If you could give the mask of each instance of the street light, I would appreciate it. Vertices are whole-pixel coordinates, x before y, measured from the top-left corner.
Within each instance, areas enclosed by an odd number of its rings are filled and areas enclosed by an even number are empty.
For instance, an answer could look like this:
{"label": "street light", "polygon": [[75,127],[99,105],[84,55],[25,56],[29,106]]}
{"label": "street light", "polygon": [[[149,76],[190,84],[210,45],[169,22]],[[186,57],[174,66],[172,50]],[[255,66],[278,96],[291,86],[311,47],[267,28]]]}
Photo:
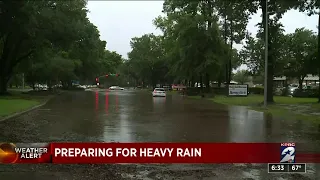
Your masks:
{"label": "street light", "polygon": [[266,6],[265,13],[265,69],[264,86],[264,107],[267,107],[267,89],[268,73],[268,0],[266,0],[266,3],[265,8]]}

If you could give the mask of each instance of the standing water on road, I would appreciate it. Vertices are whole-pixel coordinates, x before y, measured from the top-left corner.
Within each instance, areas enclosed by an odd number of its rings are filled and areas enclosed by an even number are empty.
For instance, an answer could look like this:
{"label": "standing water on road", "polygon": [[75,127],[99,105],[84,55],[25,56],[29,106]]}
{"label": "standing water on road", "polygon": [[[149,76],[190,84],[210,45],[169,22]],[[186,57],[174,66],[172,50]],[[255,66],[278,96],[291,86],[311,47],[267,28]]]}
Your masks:
{"label": "standing water on road", "polygon": [[[309,122],[286,119],[274,119],[270,116],[243,107],[233,106],[229,107],[203,100],[194,100],[180,96],[154,97],[149,93],[142,91],[127,90],[121,91],[109,91],[102,90],[82,92],[65,93],[49,101],[46,105],[39,109],[15,118],[0,123],[0,128],[7,130],[0,133],[1,142],[48,142],[67,141],[86,142],[90,141],[97,142],[284,142],[289,141],[307,144],[320,144],[320,134],[318,126]],[[165,179],[279,179],[317,179],[315,173],[319,173],[320,169],[316,169],[314,165],[309,166],[308,173],[304,174],[287,175],[267,174],[266,165],[247,164],[227,165],[217,165],[108,165],[111,172],[110,168],[118,168],[122,177],[136,179],[157,179],[161,177]],[[17,169],[2,171],[0,175],[7,177],[20,177],[24,176],[43,179],[43,177],[58,177],[65,174],[66,179],[81,179],[85,178],[106,179],[102,174],[89,176],[87,172],[83,175],[82,173],[68,174],[67,168],[80,169],[86,166],[65,165],[60,167],[52,165],[42,167],[34,165],[28,167],[15,165]],[[12,175],[20,168],[31,169],[36,167],[40,172],[22,172],[18,175]],[[100,165],[91,165],[91,171],[96,173],[105,168]],[[13,168],[6,165],[4,168]],[[310,146],[305,148],[315,148]]]}

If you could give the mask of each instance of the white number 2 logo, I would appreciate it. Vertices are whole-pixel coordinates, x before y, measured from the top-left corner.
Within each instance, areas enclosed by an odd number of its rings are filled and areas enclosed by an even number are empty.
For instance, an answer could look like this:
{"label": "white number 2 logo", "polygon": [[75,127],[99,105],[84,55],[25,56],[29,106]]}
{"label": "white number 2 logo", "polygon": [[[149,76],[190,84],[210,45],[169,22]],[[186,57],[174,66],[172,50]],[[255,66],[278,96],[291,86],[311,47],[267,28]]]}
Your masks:
{"label": "white number 2 logo", "polygon": [[286,148],[282,151],[282,155],[285,155],[289,153],[290,157],[291,156],[294,154],[295,150],[295,148],[293,147],[288,147]]}
{"label": "white number 2 logo", "polygon": [[284,155],[283,160],[282,158],[281,162],[289,162],[287,161],[292,160],[294,159],[294,155],[293,155],[295,152],[295,148],[293,147],[288,147],[284,149],[281,154]]}

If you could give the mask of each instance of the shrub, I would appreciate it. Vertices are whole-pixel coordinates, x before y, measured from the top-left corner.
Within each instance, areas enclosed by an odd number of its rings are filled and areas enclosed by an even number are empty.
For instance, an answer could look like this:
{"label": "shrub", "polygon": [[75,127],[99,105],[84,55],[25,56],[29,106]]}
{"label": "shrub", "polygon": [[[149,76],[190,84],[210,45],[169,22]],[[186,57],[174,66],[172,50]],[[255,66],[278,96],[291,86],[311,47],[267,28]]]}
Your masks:
{"label": "shrub", "polygon": [[189,96],[195,96],[200,94],[200,88],[194,87],[188,87],[186,91],[186,94]]}
{"label": "shrub", "polygon": [[252,94],[264,94],[264,88],[262,87],[249,87],[249,93]]}
{"label": "shrub", "polygon": [[313,98],[318,97],[319,94],[318,89],[304,89],[300,90],[298,89],[293,92],[293,97],[306,97]]}
{"label": "shrub", "polygon": [[218,88],[220,87],[214,87],[213,89],[212,87],[213,93],[213,94],[222,95],[227,95],[228,93],[228,88],[224,87]]}

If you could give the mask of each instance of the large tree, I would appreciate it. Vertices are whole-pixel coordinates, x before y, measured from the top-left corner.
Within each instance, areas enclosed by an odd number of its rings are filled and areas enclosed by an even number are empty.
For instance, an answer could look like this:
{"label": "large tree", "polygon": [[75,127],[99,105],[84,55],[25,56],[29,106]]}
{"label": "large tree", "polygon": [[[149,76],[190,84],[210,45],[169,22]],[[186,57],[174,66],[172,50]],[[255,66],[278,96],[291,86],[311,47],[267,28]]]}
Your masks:
{"label": "large tree", "polygon": [[119,54],[105,50],[106,46],[106,42],[100,40],[100,35],[97,27],[90,22],[86,15],[87,11],[85,8],[87,1],[83,0],[59,1],[25,1],[5,1],[0,4],[0,9],[2,13],[0,16],[0,22],[3,26],[0,31],[0,66],[0,93],[6,93],[7,83],[11,76],[17,73],[22,73],[26,74],[26,80],[33,85],[36,83],[47,83],[49,87],[54,84],[62,82],[65,86],[70,86],[73,79],[88,84],[92,84],[96,76],[109,72],[115,72],[117,67],[122,63],[122,58]]}
{"label": "large tree", "polygon": [[0,94],[6,93],[7,89],[7,84],[14,71],[14,69],[19,63],[30,60],[30,56],[44,46],[49,46],[56,51],[64,50],[68,50],[75,41],[80,41],[81,37],[79,33],[79,27],[81,27],[86,17],[86,12],[85,8],[86,4],[86,0],[60,1],[37,1],[24,0],[20,1],[3,1],[0,5],[0,9],[1,13],[0,18],[0,24],[2,24],[0,32]]}
{"label": "large tree", "polygon": [[[257,10],[262,9],[262,21],[258,24],[260,28],[259,32],[256,36],[265,42],[266,41],[265,37],[265,33],[268,32],[268,47],[263,47],[268,49],[268,65],[267,70],[268,68],[267,77],[268,81],[267,82],[267,103],[271,103],[274,102],[273,97],[273,79],[277,71],[275,68],[279,67],[282,62],[279,58],[282,53],[279,49],[283,40],[282,37],[283,31],[281,23],[279,21],[284,13],[289,10],[296,6],[300,2],[296,1],[291,1],[281,0],[277,1],[261,0],[250,1],[254,6],[248,6],[248,10],[253,13],[257,13]],[[262,65],[265,58],[256,59],[260,63],[259,67],[262,68]],[[267,21],[268,27],[265,26]],[[265,30],[268,28],[268,31]]]}
{"label": "large tree", "polygon": [[167,68],[166,64],[164,60],[163,37],[152,34],[145,34],[144,36],[132,38],[131,42],[130,42],[132,50],[128,55],[131,66],[136,73],[135,74],[139,76],[140,83],[152,85],[154,88],[157,83],[165,83],[165,76],[167,73]]}
{"label": "large tree", "polygon": [[164,4],[164,11],[167,15],[164,17],[160,17],[155,20],[155,24],[164,32],[165,40],[167,41],[168,51],[167,55],[171,65],[172,65],[171,74],[175,74],[181,80],[186,80],[190,82],[199,82],[202,90],[203,83],[210,90],[209,82],[218,75],[223,65],[223,56],[233,51],[228,51],[227,45],[223,43],[222,37],[219,31],[218,18],[214,11],[214,6],[212,1],[190,1],[182,2],[180,1],[166,0]]}
{"label": "large tree", "polygon": [[317,74],[317,66],[315,66],[316,62],[317,40],[316,35],[312,31],[302,28],[299,29],[296,29],[294,33],[287,35],[287,42],[283,44],[287,50],[286,54],[287,62],[285,66],[285,76],[290,77],[297,78],[299,81],[299,88],[301,89],[304,78],[309,74]]}
{"label": "large tree", "polygon": [[[298,2],[296,6],[300,11],[307,12],[310,16],[313,15],[317,15],[318,17],[318,30],[317,45],[318,43],[317,50],[317,60],[315,66],[317,66],[318,76],[320,79],[320,1],[316,0],[297,0]],[[318,91],[318,103],[320,103],[320,86],[319,84]]]}
{"label": "large tree", "polygon": [[[256,7],[251,2],[243,0],[244,1],[235,0],[231,1],[225,0],[215,0],[214,6],[217,12],[219,17],[221,26],[221,30],[225,43],[229,45],[232,50],[235,43],[238,44],[245,38],[246,33],[246,29],[249,19],[250,15],[254,12]],[[232,53],[228,53],[224,58],[225,64],[225,81],[228,85],[230,83],[232,70],[234,65],[235,66],[233,57]]]}
{"label": "large tree", "polygon": [[237,72],[236,72],[233,77],[233,80],[237,82],[238,83],[243,84],[248,82],[249,80],[249,73],[245,70],[241,70]]}

